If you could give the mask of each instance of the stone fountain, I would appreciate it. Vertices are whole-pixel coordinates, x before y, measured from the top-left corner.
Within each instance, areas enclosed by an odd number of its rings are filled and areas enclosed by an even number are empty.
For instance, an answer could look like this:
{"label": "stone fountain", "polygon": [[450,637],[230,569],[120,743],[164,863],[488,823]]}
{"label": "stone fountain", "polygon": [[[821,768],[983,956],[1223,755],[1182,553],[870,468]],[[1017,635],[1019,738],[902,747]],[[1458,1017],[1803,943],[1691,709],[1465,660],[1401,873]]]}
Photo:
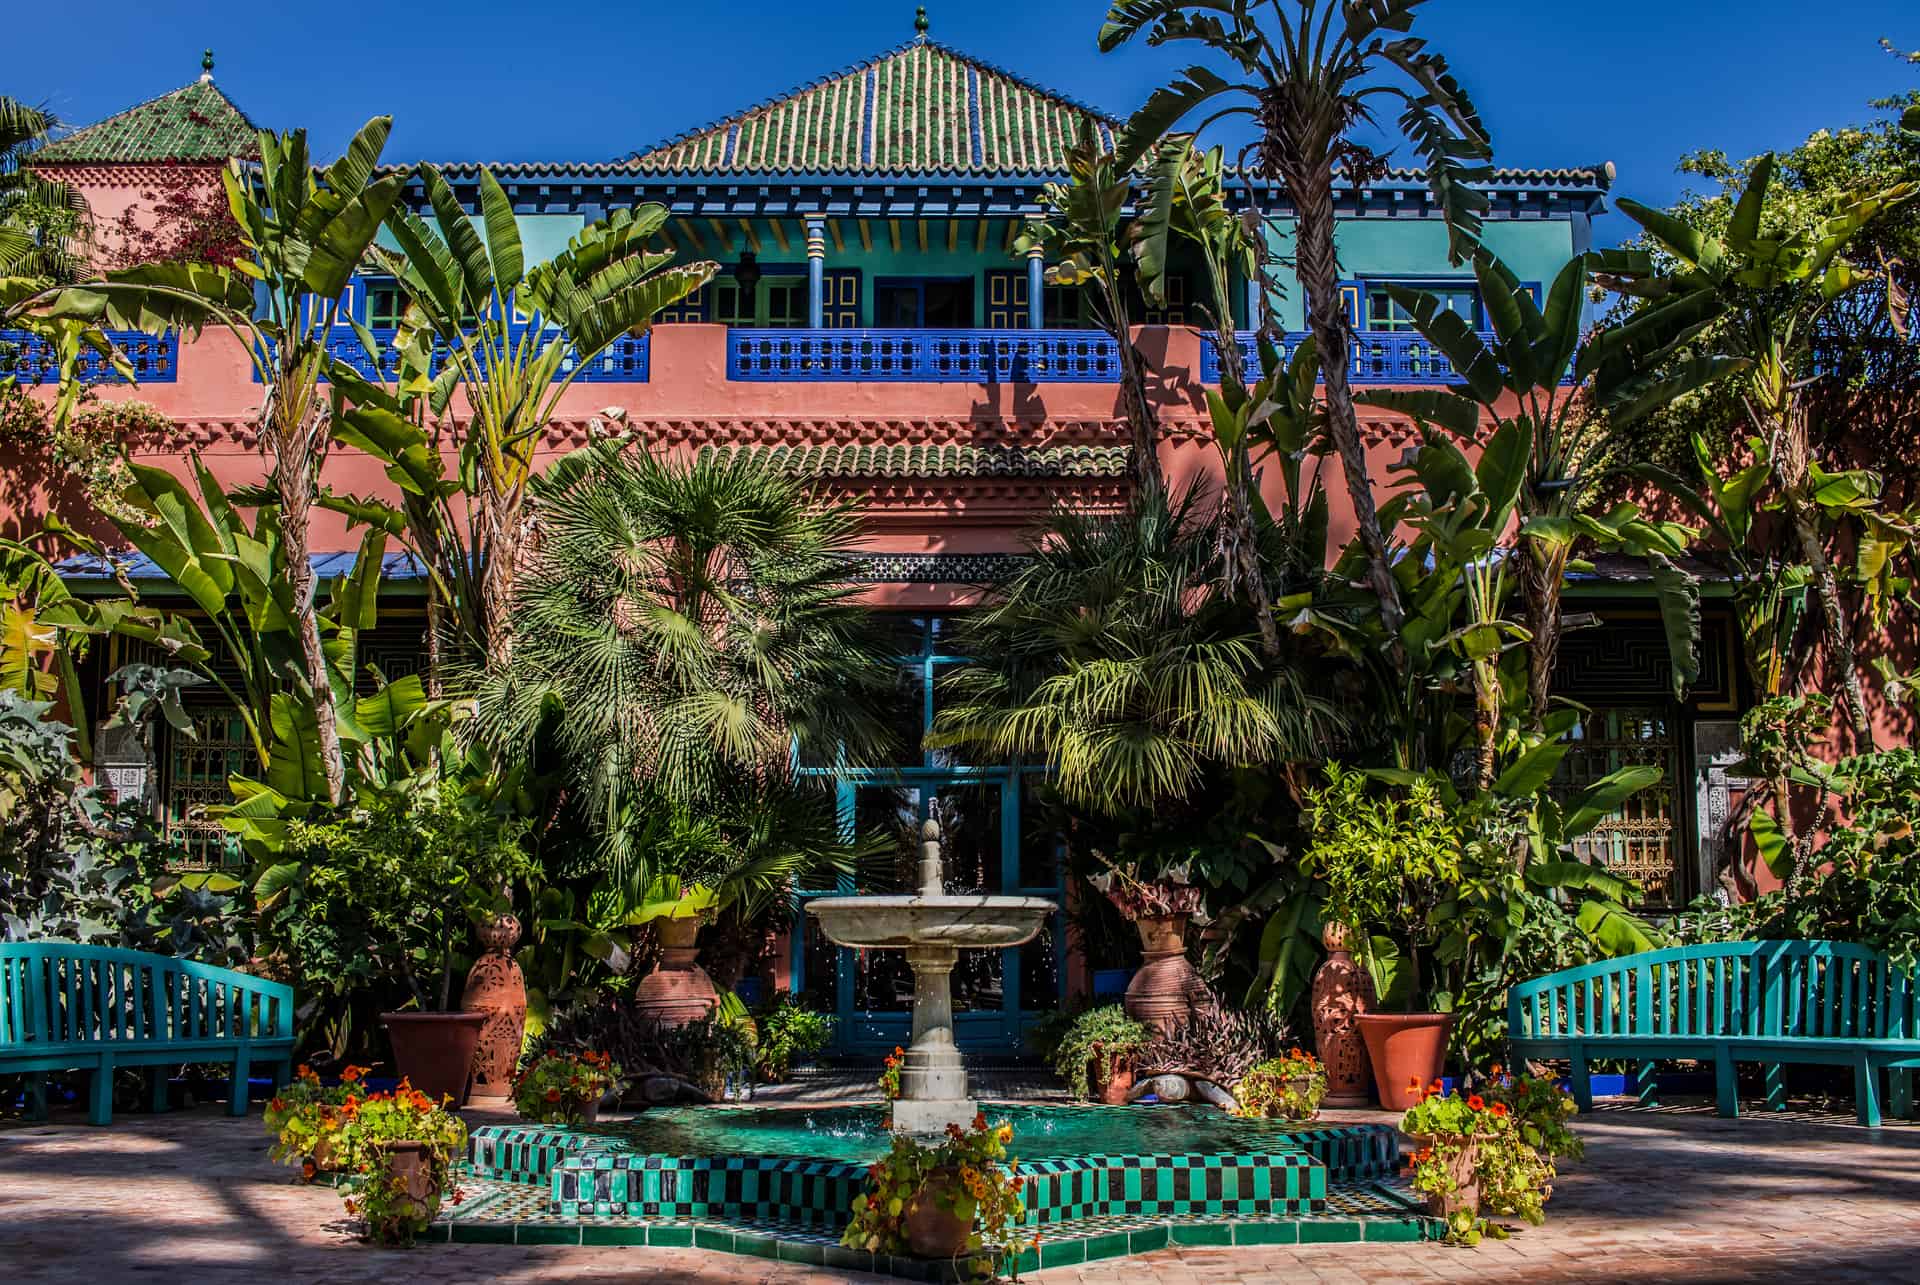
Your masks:
{"label": "stone fountain", "polygon": [[1057,906],[1047,898],[946,894],[938,822],[929,819],[922,827],[919,895],[907,896],[857,896],[818,898],[806,907],[834,943],[858,949],[903,950],[914,977],[912,1040],[901,1069],[900,1096],[893,1105],[894,1130],[916,1135],[938,1135],[951,1123],[967,1128],[978,1108],[969,1095],[964,1061],[954,1041],[950,975],[961,949],[993,949],[1019,946],[1033,939]]}

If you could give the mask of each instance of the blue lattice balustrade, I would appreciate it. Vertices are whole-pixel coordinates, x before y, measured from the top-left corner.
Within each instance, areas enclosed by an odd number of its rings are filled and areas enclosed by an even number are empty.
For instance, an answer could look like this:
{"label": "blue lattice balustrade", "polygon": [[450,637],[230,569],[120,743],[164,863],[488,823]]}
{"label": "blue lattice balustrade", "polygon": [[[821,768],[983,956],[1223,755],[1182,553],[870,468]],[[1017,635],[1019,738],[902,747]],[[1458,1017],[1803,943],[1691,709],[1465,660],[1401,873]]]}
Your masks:
{"label": "blue lattice balustrade", "polygon": [[950,382],[973,383],[1046,382],[1119,382],[1120,366],[1117,344],[1101,332],[1080,330],[1007,330],[731,329],[728,341],[728,380],[741,381],[806,382]]}
{"label": "blue lattice balustrade", "polygon": [[[1445,354],[1416,332],[1362,331],[1351,337],[1349,375],[1354,384],[1387,385],[1451,384],[1460,382]],[[1201,377],[1204,383],[1218,383],[1221,376],[1220,354],[1211,335],[1202,335]],[[1237,338],[1245,378],[1249,383],[1261,377],[1254,335],[1242,332]],[[1285,360],[1291,361],[1299,345],[1310,336],[1303,332],[1285,334],[1280,349]],[[1495,342],[1493,334],[1481,334],[1482,342],[1490,345]]]}
{"label": "blue lattice balustrade", "polygon": [[[650,344],[648,335],[623,337],[593,359],[576,377],[579,382],[646,383],[650,375]],[[398,375],[398,355],[392,346],[397,332],[391,328],[370,329],[370,333],[381,351],[378,370],[359,336],[349,328],[337,328],[329,333],[327,345],[330,354],[369,379],[390,381]],[[431,368],[437,376],[446,359],[446,345],[436,340]],[[575,366],[570,354],[561,364],[555,376],[556,380],[565,377]],[[509,343],[518,344],[524,335],[524,328],[509,331]]]}
{"label": "blue lattice balustrade", "polygon": [[[157,337],[139,331],[105,331],[111,345],[127,359],[139,383],[175,383],[178,375],[179,340],[175,332]],[[34,334],[19,330],[0,330],[0,377],[12,376],[27,384],[53,383],[58,381],[57,359],[50,345]],[[79,376],[83,383],[109,383],[121,379],[106,358],[88,348],[81,353]]]}

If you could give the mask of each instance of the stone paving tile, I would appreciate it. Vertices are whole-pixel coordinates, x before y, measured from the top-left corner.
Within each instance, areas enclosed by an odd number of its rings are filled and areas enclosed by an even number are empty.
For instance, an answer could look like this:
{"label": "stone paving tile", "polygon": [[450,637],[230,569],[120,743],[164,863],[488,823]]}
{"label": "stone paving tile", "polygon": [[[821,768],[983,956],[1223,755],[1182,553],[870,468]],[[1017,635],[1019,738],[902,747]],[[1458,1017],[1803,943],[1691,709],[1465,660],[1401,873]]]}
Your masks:
{"label": "stone paving tile", "polygon": [[[1871,1131],[1815,1115],[1722,1121],[1701,1110],[1603,1110],[1582,1122],[1589,1158],[1564,1174],[1546,1225],[1470,1251],[1435,1245],[1346,1245],[1168,1249],[1139,1257],[1029,1274],[1040,1285],[1346,1285],[1394,1282],[1735,1282],[1807,1279],[1829,1282],[1920,1282],[1920,1128],[1906,1125]],[[64,1116],[52,1124],[0,1126],[0,1281],[53,1285],[98,1285],[147,1279],[211,1284],[350,1285],[359,1282],[682,1282],[697,1284],[872,1282],[880,1278],[689,1250],[441,1245],[397,1253],[359,1245],[331,1189],[300,1187],[270,1161],[258,1116],[236,1122],[209,1108],[162,1117],[125,1116],[101,1131]]]}

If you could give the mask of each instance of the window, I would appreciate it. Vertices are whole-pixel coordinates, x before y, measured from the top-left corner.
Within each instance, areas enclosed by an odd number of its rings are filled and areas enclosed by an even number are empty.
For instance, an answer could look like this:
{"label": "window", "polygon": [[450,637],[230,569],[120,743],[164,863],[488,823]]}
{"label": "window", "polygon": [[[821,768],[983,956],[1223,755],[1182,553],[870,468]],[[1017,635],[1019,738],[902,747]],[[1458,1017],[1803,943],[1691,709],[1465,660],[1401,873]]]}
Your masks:
{"label": "window", "polygon": [[1086,307],[1086,297],[1083,287],[1048,285],[1043,289],[1043,325],[1049,329],[1084,329],[1092,326]]}
{"label": "window", "polygon": [[1476,329],[1482,326],[1477,289],[1473,285],[1454,282],[1395,282],[1377,281],[1367,283],[1364,329],[1376,331],[1410,331],[1414,329],[1412,316],[1383,288],[1388,285],[1398,285],[1432,295],[1439,299],[1443,308],[1462,316]]}
{"label": "window", "polygon": [[968,329],[974,325],[974,283],[972,277],[952,278],[880,279],[875,284],[876,327],[898,329]]}
{"label": "window", "polygon": [[372,330],[397,329],[405,309],[404,298],[396,282],[391,278],[375,278],[368,280],[366,287],[366,309],[365,324]]}
{"label": "window", "polygon": [[713,284],[713,321],[722,324],[752,327],[802,327],[807,321],[808,288],[805,276],[769,274],[761,278],[752,289],[743,290],[738,282],[730,276],[718,277]]}

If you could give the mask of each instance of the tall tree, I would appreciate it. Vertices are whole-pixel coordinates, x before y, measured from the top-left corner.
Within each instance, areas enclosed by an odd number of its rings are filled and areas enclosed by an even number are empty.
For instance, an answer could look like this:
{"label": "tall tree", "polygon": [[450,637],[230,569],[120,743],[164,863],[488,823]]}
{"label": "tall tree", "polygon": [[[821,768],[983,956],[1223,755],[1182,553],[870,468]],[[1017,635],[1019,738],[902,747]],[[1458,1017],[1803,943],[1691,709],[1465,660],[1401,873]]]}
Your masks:
{"label": "tall tree", "polygon": [[[269,461],[273,524],[278,532],[285,600],[275,604],[292,619],[300,660],[292,676],[300,698],[310,707],[328,798],[341,802],[346,778],[336,712],[338,701],[350,698],[351,677],[329,667],[317,618],[309,536],[311,513],[320,497],[320,473],[344,402],[340,386],[321,382],[338,366],[327,341],[341,322],[340,299],[405,183],[405,174],[374,175],[392,120],[378,116],[362,127],[335,163],[319,170],[310,161],[305,131],[259,132],[259,170],[232,161],[222,176],[230,209],[241,228],[246,255],[232,267],[187,263],[148,264],[108,273],[104,279],[44,294],[34,305],[51,317],[71,317],[156,333],[224,328],[241,341],[262,388],[262,400],[254,415],[261,447]],[[203,514],[175,516],[197,538],[211,531]],[[178,581],[189,569],[162,566]],[[195,552],[213,555],[213,546],[194,543]],[[266,567],[247,567],[247,574],[269,573]]]}
{"label": "tall tree", "polygon": [[61,284],[77,280],[83,265],[70,242],[85,230],[89,206],[77,189],[34,172],[31,163],[33,153],[61,124],[50,112],[0,95],[0,276],[26,276]]}
{"label": "tall tree", "polygon": [[1068,183],[1048,183],[1039,195],[1044,216],[1030,223],[1015,246],[1017,254],[1039,246],[1048,260],[1047,280],[1053,284],[1081,288],[1091,305],[1095,321],[1116,343],[1120,359],[1123,409],[1131,432],[1134,477],[1143,487],[1165,488],[1158,455],[1157,417],[1145,386],[1144,364],[1134,341],[1126,278],[1128,243],[1122,217],[1133,196],[1132,168],[1153,140],[1132,140],[1115,152],[1103,148],[1089,127],[1082,140],[1067,152]]}
{"label": "tall tree", "polygon": [[[522,548],[523,511],[535,452],[563,395],[596,358],[624,336],[644,334],[660,311],[700,290],[718,270],[712,261],[670,266],[674,255],[649,246],[670,215],[658,204],[618,210],[583,230],[552,261],[528,267],[511,201],[490,170],[480,173],[479,202],[484,240],[439,169],[423,164],[419,171],[434,220],[397,208],[387,222],[403,254],[376,248],[375,255],[393,272],[408,302],[397,344],[424,352],[429,339],[441,362],[428,397],[434,414],[444,413],[456,388],[465,394],[465,418],[457,430],[461,475],[473,500],[461,521],[436,522],[440,535],[415,549],[436,566],[446,564],[446,586],[476,582],[480,601],[451,604],[478,654],[499,660],[510,646],[513,583]],[[363,446],[403,469],[412,438],[387,409],[354,418]],[[362,337],[378,359],[378,348],[371,334]]]}
{"label": "tall tree", "polygon": [[1334,194],[1336,175],[1358,184],[1383,172],[1384,159],[1351,136],[1356,126],[1375,120],[1377,103],[1398,104],[1397,126],[1425,161],[1427,179],[1448,228],[1451,257],[1463,261],[1475,242],[1487,198],[1471,184],[1490,175],[1488,138],[1478,113],[1441,58],[1410,32],[1422,0],[1118,0],[1098,35],[1101,49],[1110,51],[1143,32],[1151,46],[1193,40],[1232,63],[1232,80],[1198,64],[1152,95],[1128,124],[1121,149],[1151,145],[1179,120],[1206,106],[1197,134],[1214,121],[1244,116],[1259,130],[1258,163],[1265,175],[1282,180],[1295,211],[1295,264],[1308,301],[1308,322],[1323,361],[1329,432],[1341,460],[1359,532],[1367,554],[1366,575],[1391,633],[1397,634],[1403,609],[1380,522],[1349,381],[1350,324],[1339,296]]}

